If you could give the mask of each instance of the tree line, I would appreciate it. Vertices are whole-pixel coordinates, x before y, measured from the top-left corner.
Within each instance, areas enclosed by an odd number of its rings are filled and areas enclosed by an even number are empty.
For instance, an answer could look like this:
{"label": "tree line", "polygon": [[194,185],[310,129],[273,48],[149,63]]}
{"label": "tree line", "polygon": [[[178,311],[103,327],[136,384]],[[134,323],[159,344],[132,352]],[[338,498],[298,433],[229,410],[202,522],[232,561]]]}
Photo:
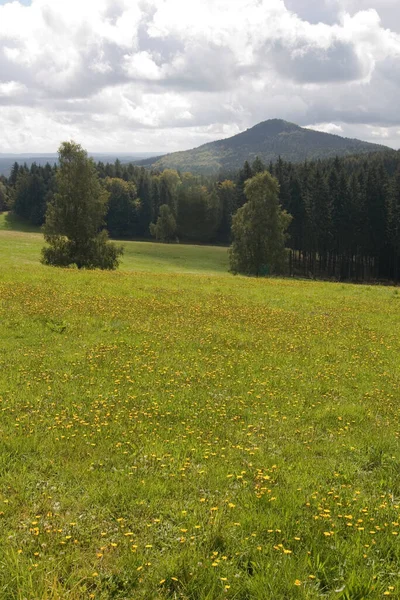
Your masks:
{"label": "tree line", "polygon": [[[111,237],[120,239],[147,238],[152,234],[158,241],[171,242],[178,240],[191,242],[229,244],[232,236],[232,217],[246,203],[245,182],[256,175],[267,171],[276,178],[279,184],[279,200],[282,207],[292,218],[288,228],[287,245],[290,249],[288,269],[291,274],[315,277],[326,277],[345,280],[398,280],[400,273],[400,152],[391,152],[293,164],[280,159],[265,166],[258,158],[251,164],[247,161],[239,172],[221,173],[219,177],[208,177],[179,172],[169,169],[159,172],[130,164],[123,164],[118,160],[112,164],[96,163],[95,168],[101,184],[109,197],[103,220]],[[10,207],[18,215],[37,225],[43,225],[47,208],[57,189],[57,165],[33,166],[29,167],[15,163],[9,177],[0,179],[0,211]]]}

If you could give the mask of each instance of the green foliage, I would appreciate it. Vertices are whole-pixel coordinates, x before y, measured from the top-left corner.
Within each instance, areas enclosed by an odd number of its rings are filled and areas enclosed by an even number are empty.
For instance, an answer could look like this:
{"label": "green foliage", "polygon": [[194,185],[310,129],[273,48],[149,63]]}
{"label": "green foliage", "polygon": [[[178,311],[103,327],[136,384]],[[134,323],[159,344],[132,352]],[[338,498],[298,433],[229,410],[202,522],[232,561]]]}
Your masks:
{"label": "green foliage", "polygon": [[202,184],[199,178],[189,174],[184,174],[179,193],[177,212],[178,235],[184,239],[200,241],[205,242],[214,240],[220,223],[222,214],[220,200],[215,189],[209,190],[206,186]]}
{"label": "green foliage", "polygon": [[98,178],[93,161],[89,159],[86,152],[77,144],[73,142],[64,142],[59,148],[59,161],[60,165],[57,175],[57,192],[48,207],[44,229],[45,240],[50,245],[42,250],[43,262],[48,265],[59,266],[66,266],[74,264],[79,268],[88,268],[115,269],[118,265],[118,258],[122,253],[122,249],[109,242],[107,232],[102,230],[103,220],[107,210],[108,193],[101,184]]}
{"label": "green foliage", "polygon": [[286,231],[291,221],[291,217],[287,212],[282,210],[279,201],[279,186],[277,180],[267,172],[256,175],[245,183],[245,192],[248,202],[233,216],[232,227],[233,242],[230,251],[230,268],[233,273],[240,273],[252,275],[272,274],[283,273],[286,268],[287,253],[285,249]]}
{"label": "green foliage", "polygon": [[176,221],[171,209],[166,203],[160,206],[159,212],[159,216],[156,223],[151,223],[150,228],[150,232],[152,236],[156,238],[157,241],[165,242],[169,242],[176,239],[176,235],[177,229]]}
{"label": "green foliage", "polygon": [[399,276],[400,260],[400,167],[399,167],[388,191],[387,210],[387,231],[393,254],[393,267],[395,280],[397,281]]}
{"label": "green foliage", "polygon": [[178,190],[181,184],[181,180],[179,175],[176,170],[166,169],[159,175],[160,187],[160,205],[165,204],[169,206],[174,214],[176,214],[177,206]]}
{"label": "green foliage", "polygon": [[17,215],[28,220],[35,225],[41,225],[44,221],[48,196],[47,195],[46,183],[40,173],[26,171],[24,170],[18,174],[14,195],[13,210]]}
{"label": "green foliage", "polygon": [[102,269],[113,270],[119,265],[119,257],[122,253],[122,248],[113,243],[109,242],[108,234],[106,230],[101,230],[97,235],[84,241],[77,242],[68,239],[63,236],[52,235],[50,241],[46,238],[50,245],[42,250],[43,260],[44,264],[53,266],[66,267],[75,264],[78,268],[95,269]]}
{"label": "green foliage", "polygon": [[331,278],[346,280],[398,279],[400,259],[394,245],[394,237],[389,233],[396,230],[396,216],[391,217],[393,191],[395,187],[395,175],[400,163],[400,155],[397,151],[371,155],[367,157],[357,156],[294,165],[280,160],[269,166],[269,170],[279,180],[281,205],[294,217],[289,229],[291,254],[291,270],[295,275]]}
{"label": "green foliage", "polygon": [[112,178],[106,177],[104,184],[106,189],[109,193],[108,206],[106,217],[107,230],[111,236],[117,238],[122,237],[126,238],[133,237],[137,234],[137,225],[139,217],[140,207],[140,200],[137,199],[137,192],[135,184],[119,178]]}
{"label": "green foliage", "polygon": [[0,213],[9,209],[10,200],[7,188],[6,187],[3,182],[0,181]]}
{"label": "green foliage", "polygon": [[238,192],[236,184],[230,180],[225,180],[217,184],[217,192],[219,200],[219,205],[221,216],[219,227],[218,226],[217,238],[222,241],[226,242],[230,241],[232,218],[238,207]]}
{"label": "green foliage", "polygon": [[147,171],[142,167],[136,175],[138,195],[140,206],[138,214],[137,232],[139,236],[147,237],[149,232],[149,223],[151,223],[153,216],[152,198],[151,194],[152,180],[148,171]]}
{"label": "green foliage", "polygon": [[253,174],[256,175],[256,174],[264,172],[266,169],[265,165],[259,157],[257,156],[253,163],[252,164],[251,169]]}

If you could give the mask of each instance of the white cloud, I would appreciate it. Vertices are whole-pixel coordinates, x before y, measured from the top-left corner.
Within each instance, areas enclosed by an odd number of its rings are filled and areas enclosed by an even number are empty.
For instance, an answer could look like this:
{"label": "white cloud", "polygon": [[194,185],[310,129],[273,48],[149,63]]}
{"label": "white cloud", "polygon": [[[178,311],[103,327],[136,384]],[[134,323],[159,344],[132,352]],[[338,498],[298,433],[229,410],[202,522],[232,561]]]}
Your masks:
{"label": "white cloud", "polygon": [[400,144],[400,116],[396,113],[400,84],[400,36],[391,25],[390,14],[400,22],[400,6],[393,0],[321,0],[318,4],[311,0],[126,0],[34,0],[27,7],[16,0],[0,5],[0,123],[3,133],[0,150],[31,151],[54,150],[61,139],[74,137],[92,150],[175,150],[229,135],[268,118],[281,117],[319,130],[371,139],[378,137],[395,146]]}
{"label": "white cloud", "polygon": [[149,80],[158,80],[162,77],[161,69],[155,62],[149,52],[145,51],[141,51],[131,55],[124,55],[124,68],[127,75],[130,79]]}
{"label": "white cloud", "polygon": [[326,133],[339,135],[343,135],[343,127],[334,123],[319,123],[321,124],[307,125],[305,126],[306,128]]}
{"label": "white cloud", "polygon": [[384,140],[389,138],[390,136],[390,131],[388,128],[384,127],[380,127],[376,128],[372,127],[369,127],[371,136],[375,137],[376,138],[380,138]]}
{"label": "white cloud", "polygon": [[23,84],[19,82],[13,81],[6,82],[0,82],[0,98],[12,98],[18,96],[27,91],[27,87]]}

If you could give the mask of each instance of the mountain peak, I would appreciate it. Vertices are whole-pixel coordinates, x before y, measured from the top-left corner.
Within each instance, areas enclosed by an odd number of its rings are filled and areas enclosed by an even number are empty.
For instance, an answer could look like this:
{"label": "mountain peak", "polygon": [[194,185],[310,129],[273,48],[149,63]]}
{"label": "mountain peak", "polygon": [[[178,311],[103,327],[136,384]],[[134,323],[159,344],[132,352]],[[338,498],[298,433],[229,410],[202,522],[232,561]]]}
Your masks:
{"label": "mountain peak", "polygon": [[232,137],[208,143],[192,150],[169,154],[145,163],[159,169],[171,168],[180,170],[206,174],[237,171],[242,167],[245,161],[253,162],[257,156],[266,164],[276,160],[279,156],[283,159],[294,163],[306,160],[323,159],[339,156],[387,151],[388,147],[308,129],[281,119],[271,119],[259,123],[243,132]]}
{"label": "mountain peak", "polygon": [[280,119],[270,119],[259,123],[246,131],[257,131],[261,130],[267,135],[277,135],[288,132],[300,130],[300,126],[290,122]]}

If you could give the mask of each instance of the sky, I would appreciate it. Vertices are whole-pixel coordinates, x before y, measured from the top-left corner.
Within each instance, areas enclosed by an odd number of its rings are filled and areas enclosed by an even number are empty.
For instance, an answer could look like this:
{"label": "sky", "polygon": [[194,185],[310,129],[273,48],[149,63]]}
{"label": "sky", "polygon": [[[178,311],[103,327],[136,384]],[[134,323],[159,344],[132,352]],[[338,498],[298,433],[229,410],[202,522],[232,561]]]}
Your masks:
{"label": "sky", "polygon": [[62,140],[74,139],[91,152],[164,152],[188,149],[213,140],[228,137],[270,118],[280,118],[315,129],[400,148],[400,0],[0,0],[0,152],[55,152]]}

